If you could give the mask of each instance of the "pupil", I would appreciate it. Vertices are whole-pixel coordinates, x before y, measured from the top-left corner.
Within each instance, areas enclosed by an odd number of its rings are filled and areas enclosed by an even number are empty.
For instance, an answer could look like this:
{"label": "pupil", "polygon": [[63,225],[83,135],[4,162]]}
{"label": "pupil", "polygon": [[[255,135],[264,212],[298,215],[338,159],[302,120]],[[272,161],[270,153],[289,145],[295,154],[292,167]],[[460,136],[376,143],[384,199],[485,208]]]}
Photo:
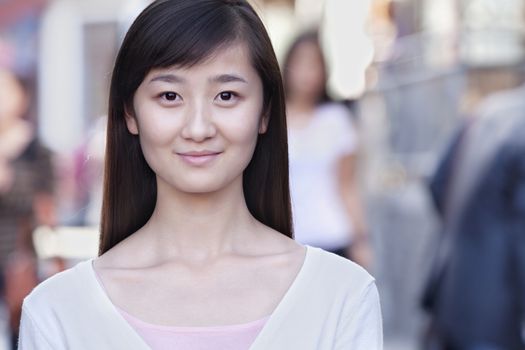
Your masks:
{"label": "pupil", "polygon": [[167,94],[166,92],[166,99],[172,101],[176,99],[176,94],[172,92],[168,92]]}
{"label": "pupil", "polygon": [[221,99],[226,100],[230,100],[231,98],[231,93],[227,92],[223,92],[222,94],[221,92]]}

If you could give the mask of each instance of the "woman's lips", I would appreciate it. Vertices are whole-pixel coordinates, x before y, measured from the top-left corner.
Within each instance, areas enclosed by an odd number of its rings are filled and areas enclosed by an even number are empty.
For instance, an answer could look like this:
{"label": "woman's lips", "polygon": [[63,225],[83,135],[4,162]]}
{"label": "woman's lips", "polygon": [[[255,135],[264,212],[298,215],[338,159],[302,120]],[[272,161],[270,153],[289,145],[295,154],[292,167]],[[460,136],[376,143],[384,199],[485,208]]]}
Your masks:
{"label": "woman's lips", "polygon": [[185,162],[191,165],[198,166],[202,166],[207,164],[211,162],[217,158],[222,152],[202,151],[198,152],[194,151],[189,152],[177,153],[181,158]]}

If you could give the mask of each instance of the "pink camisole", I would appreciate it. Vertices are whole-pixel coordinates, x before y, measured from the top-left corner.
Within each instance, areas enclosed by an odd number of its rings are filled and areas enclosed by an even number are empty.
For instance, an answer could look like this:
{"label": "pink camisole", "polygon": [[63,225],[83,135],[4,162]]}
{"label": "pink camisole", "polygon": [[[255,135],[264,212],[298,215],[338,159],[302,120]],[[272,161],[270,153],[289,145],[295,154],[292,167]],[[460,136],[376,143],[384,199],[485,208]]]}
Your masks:
{"label": "pink camisole", "polygon": [[224,326],[200,327],[184,327],[162,326],[147,323],[133,316],[121,309],[117,308],[121,314],[152,349],[202,350],[247,350],[252,344],[267,320],[269,316],[259,320],[243,324],[230,325]]}
{"label": "pink camisole", "polygon": [[[168,326],[157,325],[148,323],[141,320],[114,305],[115,307],[122,316],[153,350],[163,350],[167,349],[188,350],[248,350],[266,323],[270,316],[267,316],[261,319],[247,323],[222,326],[200,327],[190,327]],[[98,281],[102,289],[106,291],[99,277],[95,272]]]}

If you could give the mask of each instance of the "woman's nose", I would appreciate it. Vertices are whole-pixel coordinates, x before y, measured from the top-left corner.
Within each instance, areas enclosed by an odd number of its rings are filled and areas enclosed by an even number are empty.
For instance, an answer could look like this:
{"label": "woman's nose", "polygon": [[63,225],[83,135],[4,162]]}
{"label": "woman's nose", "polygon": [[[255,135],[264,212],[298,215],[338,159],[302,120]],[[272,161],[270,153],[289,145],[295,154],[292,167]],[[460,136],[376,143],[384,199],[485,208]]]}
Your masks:
{"label": "woman's nose", "polygon": [[207,139],[214,137],[216,133],[216,129],[212,119],[211,108],[208,108],[204,105],[196,106],[198,105],[188,108],[183,129],[182,130],[182,137],[192,140],[196,142],[201,142]]}

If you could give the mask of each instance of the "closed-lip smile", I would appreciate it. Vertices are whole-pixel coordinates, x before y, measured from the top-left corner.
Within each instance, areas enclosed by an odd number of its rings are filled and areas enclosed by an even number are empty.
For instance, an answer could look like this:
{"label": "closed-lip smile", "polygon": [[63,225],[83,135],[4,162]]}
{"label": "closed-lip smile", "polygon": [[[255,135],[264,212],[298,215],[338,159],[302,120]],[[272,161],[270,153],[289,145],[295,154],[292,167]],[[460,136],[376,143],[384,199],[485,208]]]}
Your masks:
{"label": "closed-lip smile", "polygon": [[182,160],[188,164],[195,166],[203,166],[211,162],[217,158],[222,152],[213,151],[207,150],[201,150],[203,151],[198,151],[176,152],[177,156],[178,154],[182,159]]}
{"label": "closed-lip smile", "polygon": [[199,157],[204,156],[217,155],[223,152],[219,152],[213,151],[204,150],[202,151],[194,151],[182,152],[178,152],[176,153],[182,156],[188,156]]}

